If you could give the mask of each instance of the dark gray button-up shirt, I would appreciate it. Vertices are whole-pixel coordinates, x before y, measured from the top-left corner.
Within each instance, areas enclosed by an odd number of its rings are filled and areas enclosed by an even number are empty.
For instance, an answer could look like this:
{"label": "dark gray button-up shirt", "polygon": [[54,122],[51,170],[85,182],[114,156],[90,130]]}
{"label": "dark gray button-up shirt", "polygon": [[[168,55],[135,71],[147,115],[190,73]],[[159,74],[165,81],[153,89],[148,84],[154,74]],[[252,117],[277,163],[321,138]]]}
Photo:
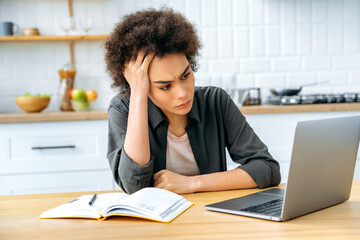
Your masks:
{"label": "dark gray button-up shirt", "polygon": [[[188,121],[186,130],[193,153],[201,174],[227,171],[226,156],[226,147],[233,161],[239,164],[238,168],[242,169],[248,173],[261,188],[278,185],[281,179],[278,162],[272,158],[266,146],[257,136],[235,104],[224,90],[216,87],[195,87],[194,97],[192,109],[188,114]],[[158,107],[154,105],[150,99],[148,100],[149,134],[151,157],[147,165],[142,167],[130,159],[123,149],[126,132],[130,101],[120,94],[112,99],[108,111],[109,131],[107,156],[115,181],[125,192],[132,193],[144,187],[153,186],[153,175],[157,172],[166,168],[166,154],[168,123],[167,118]]]}

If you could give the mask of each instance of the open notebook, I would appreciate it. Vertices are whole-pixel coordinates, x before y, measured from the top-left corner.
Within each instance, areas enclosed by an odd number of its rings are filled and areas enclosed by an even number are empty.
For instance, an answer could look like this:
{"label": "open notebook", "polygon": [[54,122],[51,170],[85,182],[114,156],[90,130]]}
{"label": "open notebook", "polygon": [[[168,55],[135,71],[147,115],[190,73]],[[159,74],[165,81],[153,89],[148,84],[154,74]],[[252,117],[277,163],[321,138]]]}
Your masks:
{"label": "open notebook", "polygon": [[[93,195],[84,195],[69,202],[44,212],[39,218],[86,218],[104,220],[111,216],[125,216],[141,218],[162,222],[170,222],[193,205],[182,196],[166,190],[155,188],[144,188],[130,195],[123,193],[116,192],[112,193],[98,194],[95,199]],[[89,203],[93,200],[91,204]]]}

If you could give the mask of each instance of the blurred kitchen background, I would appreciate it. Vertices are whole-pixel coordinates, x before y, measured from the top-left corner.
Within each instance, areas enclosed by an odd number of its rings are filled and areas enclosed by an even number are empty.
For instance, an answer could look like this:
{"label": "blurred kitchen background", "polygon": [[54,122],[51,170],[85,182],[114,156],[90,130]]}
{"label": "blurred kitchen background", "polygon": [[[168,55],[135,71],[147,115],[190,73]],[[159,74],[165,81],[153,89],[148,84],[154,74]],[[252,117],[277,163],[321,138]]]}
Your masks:
{"label": "blurred kitchen background", "polygon": [[[314,99],[320,103],[359,102],[346,104],[326,104],[290,107],[284,106],[271,107],[261,106],[240,108],[255,131],[281,166],[282,181],[286,183],[296,124],[298,121],[360,114],[360,1],[356,0],[132,0],[0,0],[0,22],[14,22],[21,28],[15,36],[22,35],[25,28],[38,28],[42,36],[57,36],[58,40],[24,41],[0,36],[0,195],[74,191],[85,191],[119,189],[113,180],[106,157],[107,149],[107,107],[111,98],[116,94],[110,87],[111,81],[105,70],[102,43],[118,21],[126,14],[149,7],[158,8],[167,6],[184,14],[196,27],[203,46],[199,58],[200,68],[196,75],[196,85],[213,85],[225,88],[239,106],[243,104],[244,89],[252,89],[250,100],[265,105],[269,99],[275,100],[271,104],[285,104],[310,103]],[[59,93],[60,83],[58,71],[71,60],[71,45],[72,43],[76,71],[75,88],[94,89],[98,94],[98,98],[94,103],[94,111],[79,114],[70,112],[59,113]],[[15,97],[27,92],[34,94],[52,94],[50,105],[41,114],[26,114],[15,104]],[[304,87],[299,95],[281,102],[269,93],[271,88],[295,88],[312,83],[324,83],[320,85]],[[69,16],[68,1],[71,3],[76,28],[68,31],[76,40],[64,40],[66,21]],[[360,179],[360,159],[358,155],[354,179]],[[228,155],[228,169],[236,167]],[[79,23],[89,20],[93,23],[87,27]],[[84,34],[93,40],[81,39]]]}
{"label": "blurred kitchen background", "polygon": [[[360,2],[356,0],[138,0],[134,1],[116,0],[73,0],[73,12],[76,28],[68,32],[69,35],[83,35],[84,31],[79,24],[82,19],[91,18],[92,26],[88,33],[92,35],[109,34],[114,26],[124,14],[148,7],[159,8],[164,5],[182,13],[196,25],[203,47],[199,61],[201,66],[197,74],[197,85],[219,85],[225,88],[241,88],[258,87],[262,88],[262,94],[266,93],[266,89],[277,87],[298,87],[304,84],[329,81],[327,84],[303,88],[301,93],[337,93],[360,92],[360,40],[359,36]],[[66,41],[48,42],[0,42],[0,112],[23,112],[15,104],[14,97],[27,92],[34,93],[53,93],[50,105],[45,111],[58,111],[59,76],[56,71],[69,61],[69,47]],[[35,27],[39,29],[41,35],[65,35],[64,31],[61,27],[61,22],[68,17],[68,4],[66,0],[0,0],[0,21],[9,21],[19,24],[20,30],[17,35],[22,34],[22,29]],[[110,80],[105,70],[103,55],[102,40],[97,41],[74,41],[74,51],[77,73],[74,87],[97,90],[99,97],[95,104],[95,109],[105,109],[114,93],[110,88]],[[222,78],[208,78],[219,74]]]}

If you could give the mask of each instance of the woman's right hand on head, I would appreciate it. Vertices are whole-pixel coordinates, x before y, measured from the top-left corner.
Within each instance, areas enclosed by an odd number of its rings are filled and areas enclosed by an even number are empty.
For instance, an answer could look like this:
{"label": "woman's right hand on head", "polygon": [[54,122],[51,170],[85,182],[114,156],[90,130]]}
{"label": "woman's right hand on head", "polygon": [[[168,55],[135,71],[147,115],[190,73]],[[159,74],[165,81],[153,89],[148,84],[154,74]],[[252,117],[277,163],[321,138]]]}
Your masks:
{"label": "woman's right hand on head", "polygon": [[131,95],[134,95],[142,97],[146,97],[149,95],[150,87],[150,82],[148,72],[150,63],[154,56],[154,53],[150,53],[145,56],[145,52],[142,48],[139,52],[136,59],[132,59],[127,63],[125,65],[124,75],[131,89]]}

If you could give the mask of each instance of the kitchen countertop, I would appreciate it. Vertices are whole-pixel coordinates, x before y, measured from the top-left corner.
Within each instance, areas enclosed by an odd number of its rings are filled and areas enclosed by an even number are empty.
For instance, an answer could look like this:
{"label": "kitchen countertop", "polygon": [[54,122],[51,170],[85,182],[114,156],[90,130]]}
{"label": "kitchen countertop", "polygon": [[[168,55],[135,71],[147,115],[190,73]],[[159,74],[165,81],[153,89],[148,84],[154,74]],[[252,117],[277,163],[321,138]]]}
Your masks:
{"label": "kitchen countertop", "polygon": [[32,122],[40,122],[63,121],[71,121],[94,120],[102,120],[107,119],[107,111],[103,110],[103,111],[76,112],[54,112],[32,113],[0,113],[0,123],[11,123]]}
{"label": "kitchen countertop", "polygon": [[[32,113],[0,113],[0,123],[10,123],[33,122],[69,121],[94,120],[103,120],[107,119],[107,110],[99,110],[101,111],[79,112],[54,112]],[[250,114],[265,114],[288,113],[315,112],[349,111],[360,111],[360,103],[337,103],[335,104],[317,104],[295,105],[285,105],[287,106],[271,105],[245,106],[239,107],[240,111],[245,115]]]}
{"label": "kitchen countertop", "polygon": [[270,114],[287,113],[291,113],[314,112],[323,112],[346,111],[360,111],[360,102],[358,103],[344,103],[324,104],[320,104],[286,105],[263,105],[253,106],[239,107],[240,111],[244,114]]}

